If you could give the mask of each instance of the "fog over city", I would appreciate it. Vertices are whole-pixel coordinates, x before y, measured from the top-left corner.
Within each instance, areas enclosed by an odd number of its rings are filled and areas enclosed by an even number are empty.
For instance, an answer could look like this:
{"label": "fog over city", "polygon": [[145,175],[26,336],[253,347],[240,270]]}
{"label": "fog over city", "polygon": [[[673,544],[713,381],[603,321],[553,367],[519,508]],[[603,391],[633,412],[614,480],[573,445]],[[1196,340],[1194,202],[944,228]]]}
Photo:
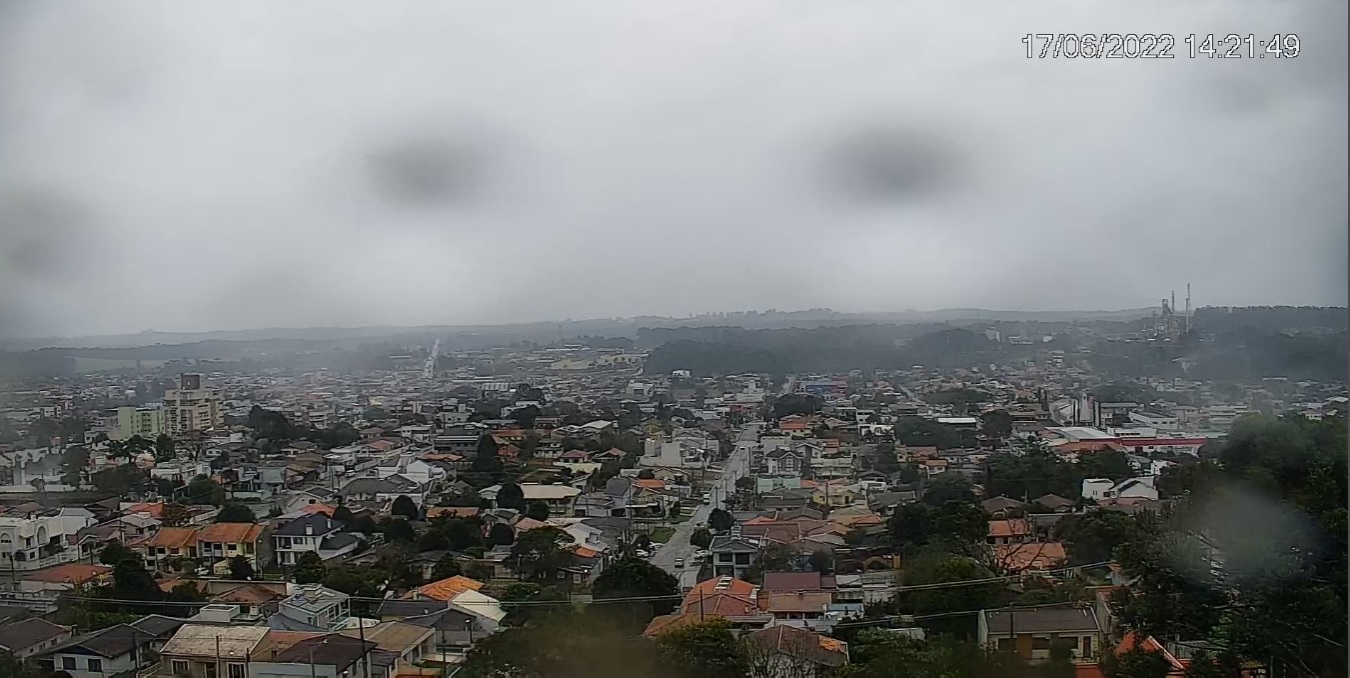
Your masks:
{"label": "fog over city", "polygon": [[[467,5],[455,3],[122,2],[10,2],[0,5],[0,334],[39,335],[383,324],[459,324],[760,309],[1105,309],[1142,307],[1192,282],[1197,305],[1346,304],[1346,2],[757,2],[616,2]],[[1024,34],[1057,32],[1177,34],[1176,59],[1027,59]],[[1191,59],[1179,39],[1189,33],[1299,34],[1296,59]]]}

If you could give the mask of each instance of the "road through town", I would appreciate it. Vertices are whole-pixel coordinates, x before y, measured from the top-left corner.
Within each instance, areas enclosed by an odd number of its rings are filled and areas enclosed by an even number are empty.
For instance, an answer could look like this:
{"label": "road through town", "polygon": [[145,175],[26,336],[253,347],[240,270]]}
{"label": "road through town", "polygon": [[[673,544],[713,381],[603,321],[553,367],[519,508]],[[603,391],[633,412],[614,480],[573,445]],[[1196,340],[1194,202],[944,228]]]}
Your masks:
{"label": "road through town", "polygon": [[[741,432],[730,456],[724,461],[721,474],[710,490],[710,505],[698,504],[691,518],[677,526],[674,534],[664,546],[660,547],[649,561],[680,579],[682,588],[688,588],[696,584],[699,566],[692,558],[695,548],[689,542],[690,537],[700,524],[706,522],[712,509],[734,493],[736,480],[748,474],[752,449],[757,445],[759,431],[762,423],[757,422],[748,424]],[[683,559],[684,568],[675,568],[676,559]]]}

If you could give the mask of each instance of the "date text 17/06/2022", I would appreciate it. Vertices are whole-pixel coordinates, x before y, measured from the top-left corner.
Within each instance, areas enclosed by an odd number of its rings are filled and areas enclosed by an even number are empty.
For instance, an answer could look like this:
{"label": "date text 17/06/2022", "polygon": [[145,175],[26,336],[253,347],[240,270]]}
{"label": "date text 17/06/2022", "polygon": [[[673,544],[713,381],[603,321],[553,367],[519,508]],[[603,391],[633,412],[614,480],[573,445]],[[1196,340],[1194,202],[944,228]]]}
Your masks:
{"label": "date text 17/06/2022", "polygon": [[1301,42],[1298,34],[1282,33],[1259,36],[1255,34],[1185,34],[1178,39],[1177,34],[1093,33],[1033,33],[1024,35],[1021,40],[1025,47],[1026,57],[1030,59],[1076,59],[1117,58],[1134,59],[1215,58],[1281,59],[1296,58],[1301,52]]}

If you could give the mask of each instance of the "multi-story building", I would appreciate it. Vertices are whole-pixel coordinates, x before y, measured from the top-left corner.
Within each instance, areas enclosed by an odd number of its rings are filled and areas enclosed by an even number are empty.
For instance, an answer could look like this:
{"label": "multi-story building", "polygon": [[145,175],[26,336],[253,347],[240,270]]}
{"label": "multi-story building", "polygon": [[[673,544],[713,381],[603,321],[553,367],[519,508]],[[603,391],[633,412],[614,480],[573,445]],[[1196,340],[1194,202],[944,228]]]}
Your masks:
{"label": "multi-story building", "polygon": [[156,406],[144,407],[119,407],[116,411],[116,425],[108,433],[109,438],[115,440],[125,440],[134,436],[139,436],[148,440],[153,440],[165,431],[164,424],[164,411],[162,407]]}
{"label": "multi-story building", "polygon": [[190,432],[206,430],[222,426],[224,422],[221,394],[217,389],[205,387],[200,373],[183,373],[179,379],[179,388],[166,391],[164,398],[163,417],[164,431],[173,437]]}
{"label": "multi-story building", "polygon": [[91,552],[87,550],[83,553],[81,548],[92,549],[92,541],[87,547],[73,538],[81,529],[91,526],[96,522],[89,511],[78,508],[65,508],[61,510],[20,514],[0,515],[0,570],[19,571],[29,571],[85,559]]}
{"label": "multi-story building", "polygon": [[295,593],[279,602],[278,613],[313,627],[326,630],[339,630],[344,628],[350,613],[349,595],[326,587],[320,584],[305,584],[295,586]]}
{"label": "multi-story building", "polygon": [[287,567],[295,565],[300,555],[308,551],[316,552],[322,560],[329,560],[355,550],[359,543],[356,538],[341,531],[341,524],[320,513],[316,513],[297,518],[277,528],[271,537],[274,543],[276,562]]}

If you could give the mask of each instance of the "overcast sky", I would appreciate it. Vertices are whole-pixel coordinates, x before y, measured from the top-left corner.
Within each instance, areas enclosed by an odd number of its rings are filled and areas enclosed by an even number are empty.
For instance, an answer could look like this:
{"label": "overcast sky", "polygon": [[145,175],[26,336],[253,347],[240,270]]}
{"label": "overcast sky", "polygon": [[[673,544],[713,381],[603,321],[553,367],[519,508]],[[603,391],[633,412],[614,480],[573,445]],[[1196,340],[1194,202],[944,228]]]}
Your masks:
{"label": "overcast sky", "polygon": [[[806,1],[449,3],[439,2],[39,2],[0,3],[0,332],[33,335],[383,324],[446,324],[764,309],[1110,309],[1146,306],[1192,282],[1197,305],[1346,304],[1346,3],[1342,0],[1179,2],[810,2]],[[1027,59],[1026,33],[1103,31],[1176,34],[1175,60]],[[1296,59],[1189,59],[1183,35],[1298,33],[1302,52]]]}

